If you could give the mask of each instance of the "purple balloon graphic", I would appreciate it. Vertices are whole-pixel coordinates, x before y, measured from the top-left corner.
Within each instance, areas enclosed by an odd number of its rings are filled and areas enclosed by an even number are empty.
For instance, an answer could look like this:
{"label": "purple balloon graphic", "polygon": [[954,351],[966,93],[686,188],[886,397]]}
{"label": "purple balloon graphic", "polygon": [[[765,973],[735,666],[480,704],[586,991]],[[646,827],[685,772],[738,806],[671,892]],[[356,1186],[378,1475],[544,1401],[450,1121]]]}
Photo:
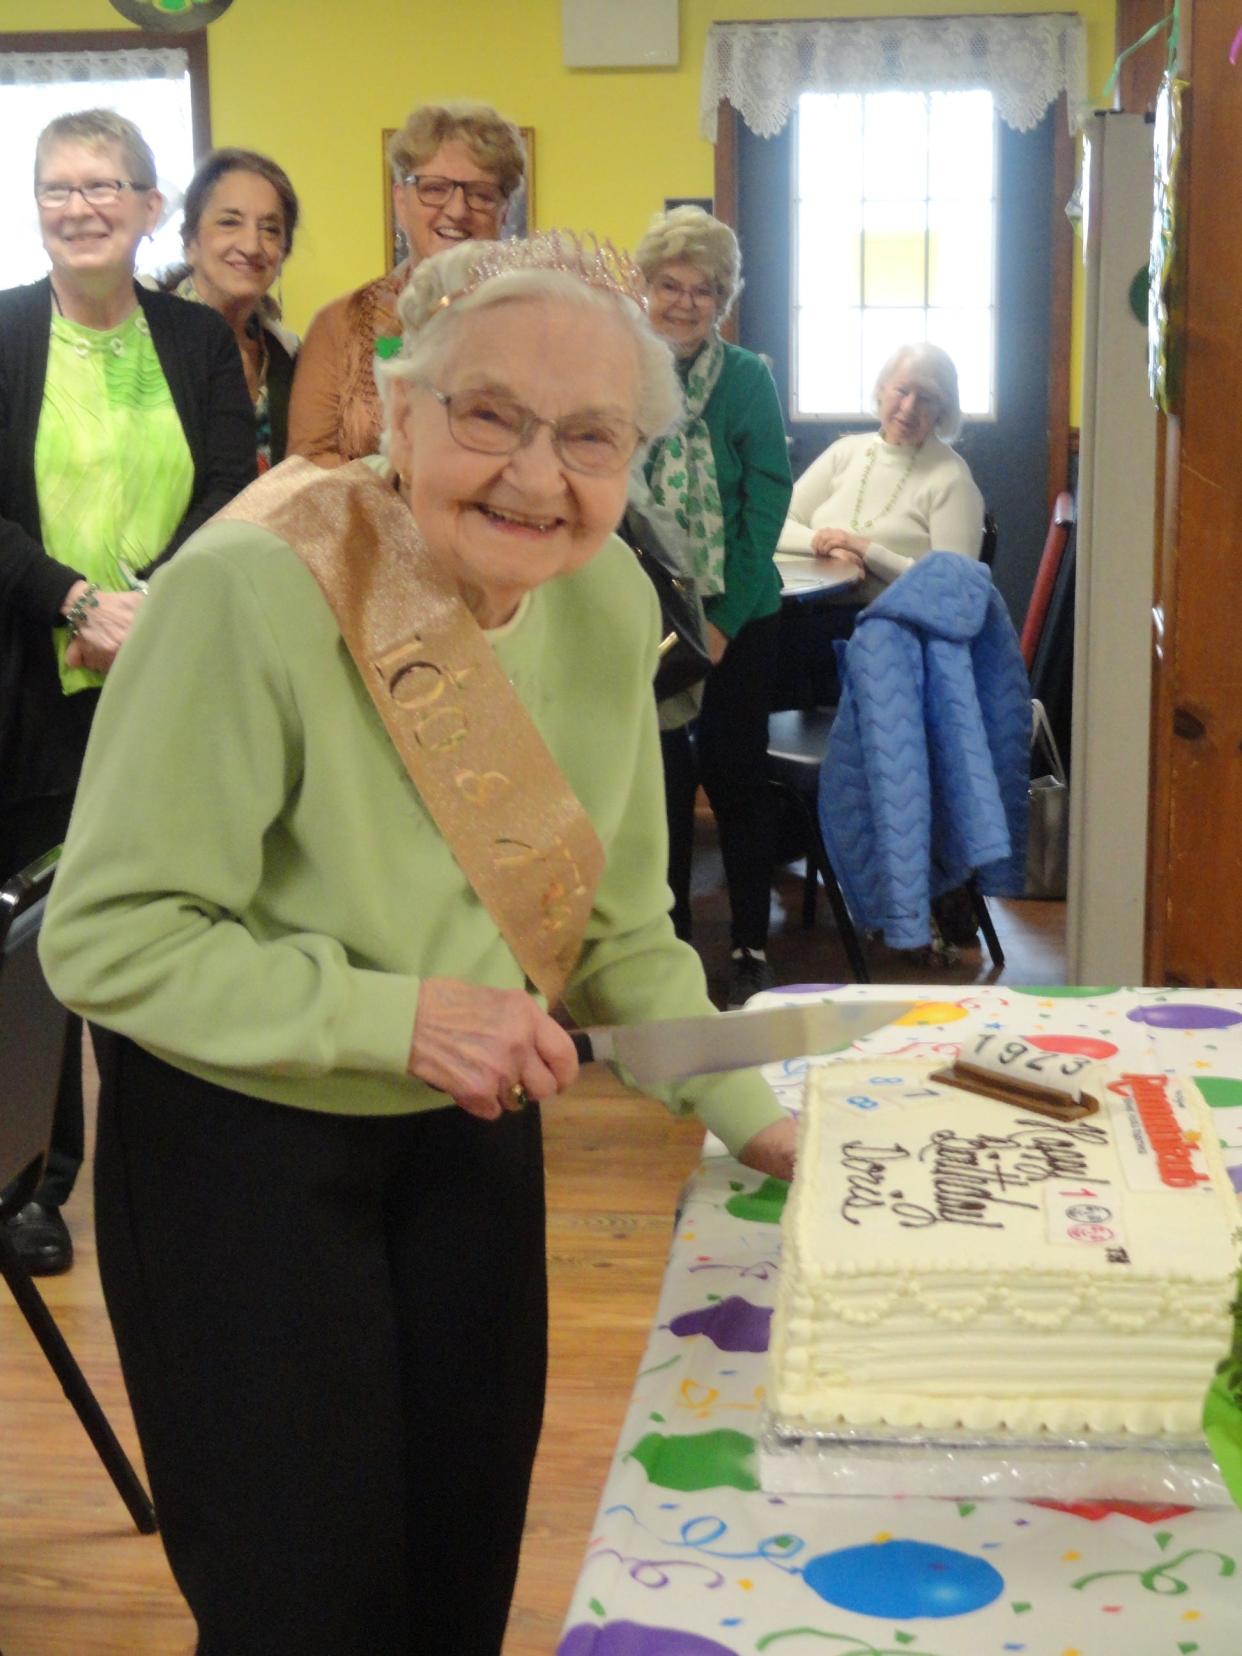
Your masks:
{"label": "purple balloon graphic", "polygon": [[1004,1589],[1004,1579],[989,1562],[958,1550],[910,1540],[894,1540],[845,1548],[810,1560],[803,1570],[804,1580],[820,1598],[837,1607],[870,1616],[903,1620],[920,1617],[941,1618],[960,1615],[982,1608],[997,1598]]}
{"label": "purple balloon graphic", "polygon": [[572,1629],[558,1647],[557,1656],[734,1656],[729,1648],[713,1640],[692,1633],[622,1621],[600,1626],[584,1623]]}
{"label": "purple balloon graphic", "polygon": [[680,1338],[704,1333],[721,1351],[762,1353],[768,1349],[772,1308],[756,1306],[739,1296],[731,1296],[716,1304],[677,1316],[669,1324],[670,1331]]}
{"label": "purple balloon graphic", "polygon": [[1222,1029],[1242,1022],[1242,1014],[1222,1008],[1203,1004],[1174,1001],[1152,1004],[1133,1009],[1127,1015],[1128,1020],[1155,1028],[1195,1030]]}

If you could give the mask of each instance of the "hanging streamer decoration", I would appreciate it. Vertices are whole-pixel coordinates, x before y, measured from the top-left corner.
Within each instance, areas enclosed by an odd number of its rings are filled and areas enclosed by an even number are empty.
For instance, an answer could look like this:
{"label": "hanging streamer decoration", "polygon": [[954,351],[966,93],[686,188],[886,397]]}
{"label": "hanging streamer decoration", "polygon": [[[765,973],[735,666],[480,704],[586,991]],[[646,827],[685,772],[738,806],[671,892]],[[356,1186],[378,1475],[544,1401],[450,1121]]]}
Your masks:
{"label": "hanging streamer decoration", "polygon": [[1181,158],[1186,80],[1166,71],[1156,103],[1154,137],[1155,189],[1149,271],[1148,348],[1149,388],[1154,401],[1164,413],[1176,412],[1179,405],[1184,334],[1180,253],[1181,225],[1178,184]]}
{"label": "hanging streamer decoration", "polygon": [[[1155,106],[1153,223],[1147,279],[1148,363],[1150,395],[1164,413],[1175,411],[1179,395],[1183,321],[1180,308],[1179,225],[1177,180],[1181,154],[1184,96],[1187,83],[1176,74],[1179,48],[1179,0],[1175,0],[1169,12],[1118,56],[1103,90],[1105,101],[1112,100],[1124,63],[1137,52],[1167,30],[1167,64]],[[1242,49],[1242,29],[1234,41],[1234,53]]]}

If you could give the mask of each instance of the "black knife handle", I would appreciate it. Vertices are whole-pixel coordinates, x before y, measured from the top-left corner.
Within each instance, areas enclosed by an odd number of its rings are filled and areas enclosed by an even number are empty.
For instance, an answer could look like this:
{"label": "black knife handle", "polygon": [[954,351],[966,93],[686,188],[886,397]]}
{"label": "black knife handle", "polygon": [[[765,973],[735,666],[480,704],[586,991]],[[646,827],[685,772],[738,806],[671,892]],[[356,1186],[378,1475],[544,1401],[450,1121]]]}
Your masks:
{"label": "black knife handle", "polygon": [[570,1037],[572,1041],[580,1064],[586,1064],[595,1061],[595,1056],[590,1035],[583,1031],[570,1031]]}

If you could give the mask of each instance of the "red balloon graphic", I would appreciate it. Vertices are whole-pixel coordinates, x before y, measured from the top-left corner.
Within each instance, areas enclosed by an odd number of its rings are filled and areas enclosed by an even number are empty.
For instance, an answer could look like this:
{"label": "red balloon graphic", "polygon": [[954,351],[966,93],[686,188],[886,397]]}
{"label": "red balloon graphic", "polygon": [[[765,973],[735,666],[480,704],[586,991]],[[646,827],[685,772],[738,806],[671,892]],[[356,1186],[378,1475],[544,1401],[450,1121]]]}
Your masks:
{"label": "red balloon graphic", "polygon": [[1042,1050],[1084,1057],[1096,1060],[1103,1060],[1116,1054],[1118,1049],[1115,1044],[1095,1037],[1060,1034],[1038,1034],[1025,1037],[1029,1044]]}

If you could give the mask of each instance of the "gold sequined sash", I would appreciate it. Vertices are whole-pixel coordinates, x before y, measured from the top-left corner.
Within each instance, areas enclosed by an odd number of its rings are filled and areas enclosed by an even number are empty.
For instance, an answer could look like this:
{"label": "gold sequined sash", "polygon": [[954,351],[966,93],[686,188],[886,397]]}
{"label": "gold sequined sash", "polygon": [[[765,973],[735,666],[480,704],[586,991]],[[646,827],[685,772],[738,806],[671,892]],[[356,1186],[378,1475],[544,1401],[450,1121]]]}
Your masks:
{"label": "gold sequined sash", "polygon": [[288,459],[249,487],[218,515],[264,527],[290,545],[315,576],[406,771],[465,874],[529,979],[554,1004],[578,957],[605,855],[598,836],[452,581],[438,569],[411,515],[393,489],[362,460],[328,472],[299,457]]}

